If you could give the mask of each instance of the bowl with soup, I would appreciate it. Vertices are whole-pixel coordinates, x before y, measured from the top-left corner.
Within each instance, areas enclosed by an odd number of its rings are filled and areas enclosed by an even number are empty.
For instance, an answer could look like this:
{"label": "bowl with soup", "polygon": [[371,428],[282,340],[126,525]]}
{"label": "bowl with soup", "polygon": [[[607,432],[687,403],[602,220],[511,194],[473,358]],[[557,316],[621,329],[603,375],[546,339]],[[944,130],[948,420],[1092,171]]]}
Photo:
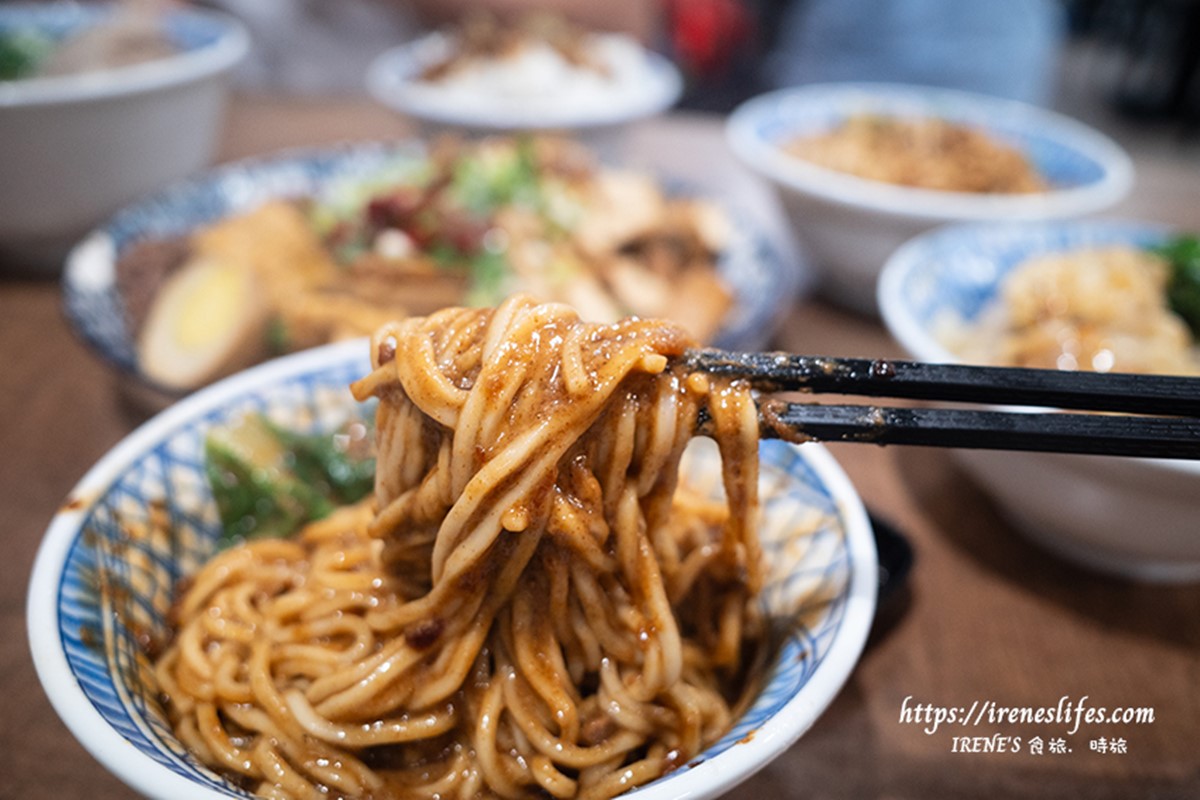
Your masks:
{"label": "bowl with soup", "polygon": [[96,4],[58,2],[0,4],[0,172],[5,176],[0,182],[0,258],[21,272],[54,273],[71,244],[106,216],[137,197],[204,166],[214,155],[227,95],[226,75],[248,52],[248,36],[238,21],[215,12],[183,7],[159,8],[133,2]]}
{"label": "bowl with soup", "polygon": [[[1052,223],[970,224],[947,227],[918,237],[903,247],[887,262],[878,282],[882,317],[894,338],[917,360],[1104,372],[1200,375],[1200,240],[1150,223],[1101,219]],[[1020,532],[1069,561],[1108,574],[1148,582],[1194,582],[1200,579],[1200,542],[1195,535],[1200,462],[1157,459],[960,450],[954,454]],[[1023,409],[1031,413],[1054,413],[1052,409]]]}
{"label": "bowl with soup", "polygon": [[898,246],[919,233],[945,223],[1070,218],[1101,211],[1123,198],[1132,186],[1133,172],[1129,157],[1107,137],[1067,117],[1023,103],[954,90],[895,84],[848,83],[811,85],[780,90],[751,99],[734,111],[727,124],[727,138],[736,156],[774,185],[794,228],[810,249],[826,295],[842,305],[875,315],[875,281],[884,262]]}
{"label": "bowl with soup", "polygon": [[[493,308],[454,308],[384,324],[373,335],[276,359],[201,390],[146,423],[96,465],[65,500],[40,549],[29,591],[28,622],[35,665],[55,709],[92,754],[135,790],[154,797],[413,796],[709,797],[727,791],[795,743],[833,698],[854,669],[873,617],[877,582],[875,546],[861,501],[839,466],[820,445],[759,442],[754,397],[738,382],[687,370],[679,357],[693,340],[676,324],[638,318],[585,324],[571,307],[518,295]],[[716,442],[694,435],[705,413]]]}

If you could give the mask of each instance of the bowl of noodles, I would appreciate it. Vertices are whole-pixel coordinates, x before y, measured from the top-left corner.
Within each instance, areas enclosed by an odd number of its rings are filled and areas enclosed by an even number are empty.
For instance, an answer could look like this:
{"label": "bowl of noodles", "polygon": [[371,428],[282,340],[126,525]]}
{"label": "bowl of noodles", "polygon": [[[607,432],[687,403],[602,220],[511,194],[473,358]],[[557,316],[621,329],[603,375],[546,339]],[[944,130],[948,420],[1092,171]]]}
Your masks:
{"label": "bowl of noodles", "polygon": [[148,422],[101,460],[74,489],[47,531],[29,588],[28,625],[35,666],[57,713],[93,755],[135,790],[153,797],[642,797],[707,797],[728,790],[793,744],[832,700],[855,666],[873,617],[877,580],[874,544],[862,503],[836,462],[819,445],[759,441],[755,398],[737,381],[687,371],[680,356],[693,341],[675,324],[633,318],[610,324],[582,322],[571,308],[517,296],[492,309],[456,308],[385,324],[374,335],[277,359],[197,392]]}
{"label": "bowl of noodles", "polygon": [[592,151],[576,141],[556,138],[497,137],[488,139],[362,143],[282,153],[226,165],[148,196],[124,209],[78,244],[68,258],[63,278],[65,314],[81,338],[155,402],[175,398],[264,358],[368,333],[398,313],[422,314],[450,304],[490,305],[514,291],[572,304],[591,320],[613,321],[626,314],[677,320],[703,341],[741,350],[764,346],[806,277],[806,265],[788,259],[744,213],[666,178],[601,163]]}
{"label": "bowl of noodles", "polygon": [[[917,360],[940,363],[954,362],[1127,373],[1200,374],[1198,339],[1200,283],[1200,241],[1151,223],[1101,219],[1052,223],[972,224],[951,226],[920,236],[897,251],[884,268],[878,285],[881,314],[894,338]],[[1108,574],[1149,582],[1194,582],[1200,579],[1200,542],[1195,535],[1200,463],[1174,460],[961,450],[954,453],[1021,533],[1071,562]]]}
{"label": "bowl of noodles", "polygon": [[1132,188],[1133,170],[1128,156],[1111,139],[1065,116],[1014,101],[952,90],[895,84],[843,83],[811,85],[775,91],[747,101],[730,116],[726,135],[735,154],[774,185],[794,227],[810,248],[826,294],[845,306],[875,315],[875,283],[881,266],[897,247],[919,233],[944,223],[1070,218],[1100,211],[1119,201]]}

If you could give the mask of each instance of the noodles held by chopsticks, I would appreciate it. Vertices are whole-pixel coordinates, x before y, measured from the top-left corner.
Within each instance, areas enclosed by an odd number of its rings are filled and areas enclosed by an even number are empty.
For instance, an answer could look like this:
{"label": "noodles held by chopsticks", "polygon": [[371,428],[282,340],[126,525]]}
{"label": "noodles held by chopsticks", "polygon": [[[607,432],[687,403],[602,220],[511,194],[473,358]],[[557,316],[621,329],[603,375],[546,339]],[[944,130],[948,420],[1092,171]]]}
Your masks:
{"label": "noodles held by chopsticks", "polygon": [[[613,325],[584,324],[570,308],[516,297],[493,309],[451,309],[386,325],[372,339],[373,371],[352,387],[358,398],[378,397],[376,496],[304,528],[295,540],[260,540],[223,551],[202,568],[180,601],[178,633],[155,667],[176,734],[202,761],[265,797],[612,797],[683,765],[729,729],[739,701],[750,692],[747,674],[765,630],[754,601],[762,579],[757,534],[757,415],[748,387],[685,371],[670,360],[692,344],[677,326],[632,318]],[[713,418],[728,502],[694,496],[678,482],[679,463],[702,407]]]}

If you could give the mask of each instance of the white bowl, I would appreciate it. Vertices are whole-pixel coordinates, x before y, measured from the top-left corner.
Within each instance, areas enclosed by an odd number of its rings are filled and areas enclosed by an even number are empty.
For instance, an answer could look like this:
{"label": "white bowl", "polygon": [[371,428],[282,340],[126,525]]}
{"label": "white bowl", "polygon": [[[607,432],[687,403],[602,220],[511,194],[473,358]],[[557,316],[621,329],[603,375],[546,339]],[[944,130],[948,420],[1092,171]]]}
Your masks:
{"label": "white bowl", "polygon": [[[29,271],[54,271],[70,245],[95,224],[132,199],[207,164],[214,154],[227,92],[224,76],[248,51],[248,38],[242,26],[230,17],[206,11],[179,8],[164,14],[165,33],[178,50],[175,55],[118,68],[67,75],[0,82],[0,227],[0,259]],[[56,36],[94,26],[113,12],[110,6],[55,3],[0,5],[0,29],[32,29]]]}
{"label": "white bowl", "polygon": [[[959,450],[954,453],[1020,532],[1070,561],[1101,572],[1147,582],[1200,582],[1200,542],[1196,520],[1200,518],[1200,462],[1019,452]],[[940,363],[961,361],[940,339],[945,325],[972,320],[995,295],[1000,281],[1014,266],[1037,254],[1116,244],[1153,245],[1169,236],[1162,226],[1107,220],[1082,220],[1052,223],[970,224],[950,226],[920,236],[900,248],[883,268],[878,287],[881,315],[892,335],[915,360]]]}
{"label": "white bowl", "polygon": [[[749,100],[734,111],[727,124],[727,139],[736,155],[775,186],[796,233],[809,248],[826,293],[833,300],[863,313],[876,314],[875,285],[881,265],[898,246],[924,230],[949,222],[1054,219],[1080,216],[1105,209],[1123,198],[1132,186],[1133,170],[1128,156],[1109,138],[1067,117],[1019,102],[952,90],[892,84],[847,83],[811,85],[777,91]],[[875,181],[828,169],[786,153],[784,146],[794,138],[826,132],[848,118],[860,114],[932,118],[972,126],[1020,149],[1050,185],[1049,191],[1032,194],[984,194],[921,189]]]}
{"label": "white bowl", "polygon": [[381,103],[423,123],[432,132],[451,128],[474,134],[522,131],[570,131],[604,152],[615,150],[619,130],[631,122],[665,112],[678,101],[684,87],[679,70],[665,57],[622,37],[599,34],[612,74],[605,86],[589,85],[565,91],[561,85],[534,86],[531,75],[514,75],[485,89],[457,90],[419,80],[422,69],[442,59],[450,50],[451,41],[445,34],[434,33],[397,47],[378,56],[369,68],[366,83],[369,92]]}
{"label": "white bowl", "polygon": [[[163,634],[175,582],[194,571],[214,549],[219,526],[217,511],[202,472],[203,441],[206,430],[250,411],[263,411],[277,424],[328,431],[364,410],[349,395],[347,383],[369,371],[367,340],[356,340],[307,351],[256,367],[198,392],[148,422],[115,447],[82,479],[51,523],[37,557],[29,590],[27,622],[35,667],[53,706],[79,741],[114,774],[146,796],[183,800],[249,796],[191,758],[172,733],[144,681],[145,658],[137,641],[139,632]],[[831,702],[856,665],[873,617],[877,584],[876,551],[866,514],[853,486],[826,450],[814,444],[798,447],[775,441],[763,445],[764,545],[769,572],[762,601],[781,622],[781,644],[758,698],[725,737],[684,767],[628,796],[647,800],[712,797],[744,780],[794,743]],[[143,518],[148,500],[163,499],[175,525],[171,542],[136,540],[124,533],[121,522]],[[692,466],[719,486],[713,448],[698,454]],[[826,515],[816,533],[802,533],[796,518],[815,507]]]}

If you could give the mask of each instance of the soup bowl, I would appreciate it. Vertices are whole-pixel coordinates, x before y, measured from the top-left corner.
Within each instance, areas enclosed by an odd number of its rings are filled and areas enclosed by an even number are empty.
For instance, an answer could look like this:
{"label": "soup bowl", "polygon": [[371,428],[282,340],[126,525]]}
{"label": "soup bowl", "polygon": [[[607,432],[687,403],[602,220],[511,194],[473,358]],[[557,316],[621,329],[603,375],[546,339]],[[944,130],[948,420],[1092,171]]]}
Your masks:
{"label": "soup bowl", "polygon": [[[197,761],[177,739],[158,702],[144,641],[165,636],[175,586],[214,553],[220,529],[218,512],[204,476],[203,443],[207,430],[250,412],[262,412],[273,422],[306,431],[330,431],[370,410],[352,399],[346,386],[369,370],[367,342],[355,340],[304,352],[255,367],[202,390],[162,412],[119,444],[87,473],[52,520],[36,560],[28,596],[28,627],[34,663],[48,697],[70,730],[100,762],[139,793],[174,800],[249,797],[245,791]],[[861,652],[874,612],[877,584],[876,550],[862,502],[843,472],[823,447],[767,442],[762,445],[763,542],[768,574],[761,601],[780,633],[759,694],[726,735],[685,766],[627,795],[640,798],[708,797],[730,789],[788,748],[812,725],[850,675]],[[687,477],[695,486],[715,489],[721,484],[714,446],[688,453]],[[133,536],[153,503],[162,505],[172,522],[170,536]]]}
{"label": "soup bowl", "polygon": [[[56,272],[69,246],[102,218],[138,196],[204,166],[214,155],[228,91],[226,76],[248,51],[249,37],[239,21],[215,12],[181,8],[163,13],[161,20],[163,35],[174,51],[147,61],[110,68],[0,82],[0,209],[0,257],[28,273]],[[55,3],[0,4],[0,34],[20,32],[56,40],[105,25],[117,11],[115,4]]]}

